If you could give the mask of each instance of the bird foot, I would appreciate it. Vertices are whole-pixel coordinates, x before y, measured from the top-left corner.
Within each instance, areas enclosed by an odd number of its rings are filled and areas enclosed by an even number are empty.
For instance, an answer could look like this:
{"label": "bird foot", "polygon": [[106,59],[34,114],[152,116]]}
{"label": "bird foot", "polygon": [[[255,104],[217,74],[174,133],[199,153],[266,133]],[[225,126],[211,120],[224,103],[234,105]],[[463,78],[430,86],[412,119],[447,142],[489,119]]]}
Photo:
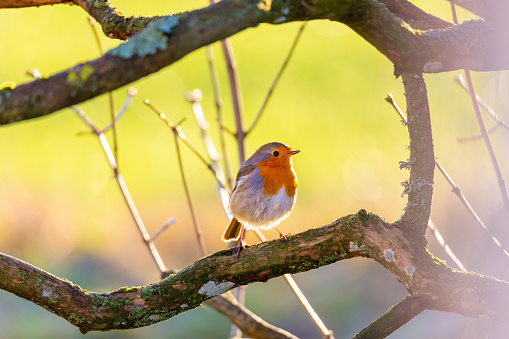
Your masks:
{"label": "bird foot", "polygon": [[292,234],[293,233],[282,234],[284,233],[279,232],[279,239],[285,241],[285,242],[289,240],[286,238]]}
{"label": "bird foot", "polygon": [[242,240],[239,240],[238,244],[233,253],[235,256],[236,254],[237,259],[239,258],[240,254],[240,253],[245,247]]}

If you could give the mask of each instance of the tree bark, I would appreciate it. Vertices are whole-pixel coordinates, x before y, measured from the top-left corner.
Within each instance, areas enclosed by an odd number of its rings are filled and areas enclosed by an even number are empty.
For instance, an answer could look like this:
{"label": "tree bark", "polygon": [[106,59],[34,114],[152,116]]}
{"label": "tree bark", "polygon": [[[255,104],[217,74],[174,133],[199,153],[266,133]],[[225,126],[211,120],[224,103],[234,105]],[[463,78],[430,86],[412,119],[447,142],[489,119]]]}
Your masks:
{"label": "tree bark", "polygon": [[400,229],[376,216],[361,209],[357,214],[343,217],[329,225],[307,231],[288,237],[288,243],[275,240],[246,247],[238,260],[233,253],[233,249],[218,252],[202,259],[161,281],[145,286],[118,289],[110,293],[96,293],[87,291],[64,279],[59,278],[22,261],[4,254],[0,255],[0,288],[39,305],[72,323],[83,332],[133,328],[145,326],[169,319],[233,288],[255,282],[264,282],[287,273],[293,274],[314,269],[342,260],[360,256],[373,259],[390,271],[392,275],[404,285],[412,296],[423,302],[426,308],[456,313],[472,317],[485,318],[509,323],[509,283],[473,273],[464,273],[453,270],[429,254],[425,248],[412,244]]}
{"label": "tree bark", "polygon": [[[374,0],[316,0],[312,4],[297,0],[275,0],[261,9],[257,0],[224,0],[209,7],[181,14],[160,18],[130,40],[98,59],[81,64],[45,79],[38,80],[13,88],[5,88],[0,91],[0,125],[43,116],[124,86],[174,63],[192,51],[262,23],[278,24],[287,22],[320,19],[328,19],[346,24],[393,62],[396,74],[407,73],[434,73],[466,68],[481,71],[509,69],[508,45],[509,37],[491,23],[481,20],[466,22],[462,24],[445,28],[442,20],[437,24],[438,28],[423,31],[415,29],[400,19],[406,15],[421,23],[429,19],[428,26],[437,20],[420,12],[419,15],[403,6],[397,6],[397,15],[393,14],[384,4]],[[100,20],[111,22],[110,17],[104,14],[104,5],[101,1],[101,16],[96,10],[97,2],[79,1]],[[121,27],[143,27],[149,20],[143,18],[134,25],[133,20],[118,19]],[[121,18],[116,11],[110,9],[109,14]]]}

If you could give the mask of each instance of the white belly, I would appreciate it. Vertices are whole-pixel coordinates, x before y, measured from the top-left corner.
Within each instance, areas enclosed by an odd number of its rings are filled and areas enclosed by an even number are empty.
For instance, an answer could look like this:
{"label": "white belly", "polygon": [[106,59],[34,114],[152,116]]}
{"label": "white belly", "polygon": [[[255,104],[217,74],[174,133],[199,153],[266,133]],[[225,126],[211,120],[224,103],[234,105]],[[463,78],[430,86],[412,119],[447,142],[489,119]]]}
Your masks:
{"label": "white belly", "polygon": [[289,215],[295,203],[296,198],[296,194],[291,198],[287,195],[284,187],[280,189],[276,195],[268,196],[262,193],[258,190],[242,190],[236,189],[231,196],[230,211],[235,218],[244,224],[246,229],[260,228],[264,229],[268,229],[276,226]]}

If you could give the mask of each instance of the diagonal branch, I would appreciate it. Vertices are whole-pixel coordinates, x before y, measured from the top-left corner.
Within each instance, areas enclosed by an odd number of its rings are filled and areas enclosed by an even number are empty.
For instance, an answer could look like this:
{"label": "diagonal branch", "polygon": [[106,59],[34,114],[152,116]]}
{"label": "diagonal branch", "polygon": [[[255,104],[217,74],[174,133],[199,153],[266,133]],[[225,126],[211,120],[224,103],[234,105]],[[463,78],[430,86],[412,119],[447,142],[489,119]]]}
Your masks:
{"label": "diagonal branch", "polygon": [[354,338],[355,339],[384,338],[393,333],[407,323],[426,309],[426,301],[418,297],[408,296],[396,305],[379,318],[358,333]]}
{"label": "diagonal branch", "polygon": [[492,24],[482,21],[471,21],[445,29],[422,31],[415,30],[390,12],[386,6],[374,0],[349,1],[345,0],[315,0],[312,6],[300,0],[273,0],[270,8],[260,9],[256,0],[224,0],[206,8],[162,18],[149,24],[145,30],[99,59],[80,64],[46,79],[37,80],[14,88],[5,88],[0,91],[0,125],[43,116],[61,109],[87,100],[135,81],[168,66],[197,49],[262,23],[278,23],[319,19],[327,19],[344,23],[354,30],[394,63],[397,73],[443,72],[461,68],[481,70],[509,69],[506,47],[509,35],[498,36]]}
{"label": "diagonal branch", "polygon": [[266,322],[247,309],[243,305],[239,303],[231,293],[226,293],[219,297],[208,300],[207,305],[212,306],[218,311],[229,318],[235,325],[242,329],[242,333],[251,338],[272,339],[298,339],[297,337]]}

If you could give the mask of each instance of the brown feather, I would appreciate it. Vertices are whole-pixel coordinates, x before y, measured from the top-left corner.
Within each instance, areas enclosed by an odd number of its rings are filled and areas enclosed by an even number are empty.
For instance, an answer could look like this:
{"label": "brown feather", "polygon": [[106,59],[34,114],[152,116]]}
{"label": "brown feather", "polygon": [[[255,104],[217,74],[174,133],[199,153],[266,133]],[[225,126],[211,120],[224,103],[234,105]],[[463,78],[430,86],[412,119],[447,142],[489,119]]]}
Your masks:
{"label": "brown feather", "polygon": [[240,236],[242,227],[242,223],[237,220],[236,218],[232,218],[232,219],[229,225],[223,234],[222,239],[225,242],[229,242],[238,240]]}

